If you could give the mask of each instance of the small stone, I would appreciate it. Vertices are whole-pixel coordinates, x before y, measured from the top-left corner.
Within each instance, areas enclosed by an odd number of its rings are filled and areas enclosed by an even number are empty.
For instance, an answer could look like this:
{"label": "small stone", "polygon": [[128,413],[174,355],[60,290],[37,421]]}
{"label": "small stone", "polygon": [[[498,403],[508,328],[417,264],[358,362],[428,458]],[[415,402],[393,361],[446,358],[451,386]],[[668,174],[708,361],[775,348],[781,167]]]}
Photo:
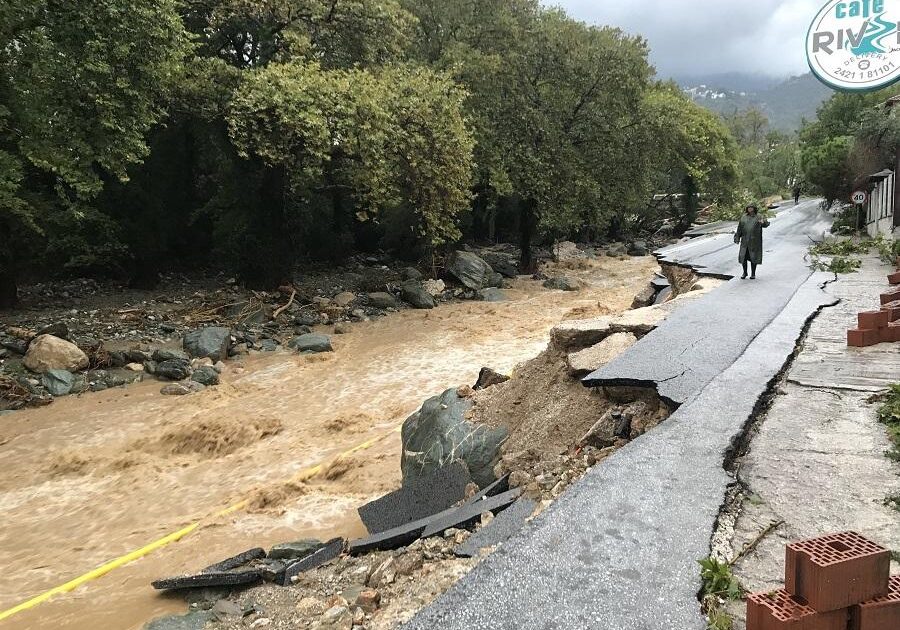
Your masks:
{"label": "small stone", "polygon": [[370,614],[378,610],[381,600],[381,595],[377,590],[369,588],[371,589],[364,589],[357,597],[355,603],[357,607]]}
{"label": "small stone", "polygon": [[387,586],[393,583],[396,578],[396,571],[394,565],[394,558],[388,558],[375,569],[367,582],[370,587],[378,588]]}
{"label": "small stone", "polygon": [[161,388],[160,392],[162,395],[175,396],[182,396],[202,391],[206,388],[202,384],[191,381],[187,382],[179,383],[171,383]]}
{"label": "small stone", "polygon": [[75,383],[75,378],[73,374],[65,370],[52,369],[43,374],[41,381],[45,389],[53,396],[58,397],[68,395],[72,390]]}
{"label": "small stone", "polygon": [[195,382],[205,386],[213,386],[218,385],[220,381],[218,372],[210,366],[203,366],[194,371],[190,378]]}
{"label": "small stone", "polygon": [[347,307],[351,305],[356,299],[356,294],[349,292],[344,292],[339,294],[334,297],[333,302],[338,306],[343,307]]}
{"label": "small stone", "polygon": [[183,351],[170,349],[161,348],[154,351],[151,358],[158,363],[171,360],[175,360],[190,361],[190,357]]}
{"label": "small stone", "polygon": [[421,552],[413,551],[409,551],[397,558],[394,564],[394,570],[396,575],[404,576],[408,576],[421,569],[424,564],[424,557]]}
{"label": "small stone", "polygon": [[569,292],[574,292],[579,291],[584,287],[580,280],[562,276],[564,277],[556,277],[546,280],[543,284],[544,287],[552,290],[559,290]]}
{"label": "small stone", "polygon": [[384,292],[368,293],[368,303],[372,308],[383,309],[393,309],[398,307],[397,301],[392,294]]}
{"label": "small stone", "polygon": [[330,338],[326,335],[316,334],[306,334],[293,339],[288,343],[288,347],[302,354],[307,354],[333,352],[333,349]]}
{"label": "small stone", "polygon": [[211,610],[214,617],[217,621],[222,621],[230,617],[243,617],[243,610],[238,604],[230,600],[221,599],[216,601]]}
{"label": "small stone", "polygon": [[352,327],[349,323],[345,322],[339,322],[334,325],[334,334],[341,335],[348,334],[352,331]]}
{"label": "small stone", "polygon": [[435,279],[430,279],[423,282],[422,285],[427,293],[436,298],[443,294],[446,290],[446,285],[443,280]]}
{"label": "small stone", "polygon": [[130,363],[124,366],[125,370],[133,372],[145,372],[145,366],[139,363]]}
{"label": "small stone", "polygon": [[308,618],[321,616],[327,609],[325,602],[313,597],[303,597],[298,603],[295,608],[298,614]]}
{"label": "small stone", "polygon": [[220,361],[218,361],[212,366],[217,372],[221,374],[225,368],[226,367],[224,362]]}
{"label": "small stone", "polygon": [[188,360],[180,359],[171,359],[157,364],[155,374],[162,378],[175,381],[179,381],[188,378],[191,374],[191,368]]}

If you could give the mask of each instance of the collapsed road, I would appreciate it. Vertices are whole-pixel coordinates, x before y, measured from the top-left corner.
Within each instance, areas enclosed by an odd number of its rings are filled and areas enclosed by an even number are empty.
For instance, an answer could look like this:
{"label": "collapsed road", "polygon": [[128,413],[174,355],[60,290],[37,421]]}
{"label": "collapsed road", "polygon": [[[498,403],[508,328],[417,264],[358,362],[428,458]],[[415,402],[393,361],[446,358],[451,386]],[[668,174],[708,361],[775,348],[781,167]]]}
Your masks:
{"label": "collapsed road", "polygon": [[[641,385],[655,388],[678,409],[664,424],[624,447],[570,488],[561,498],[408,624],[407,629],[529,628],[540,629],[587,627],[627,630],[706,628],[697,597],[701,585],[697,561],[709,554],[711,537],[731,479],[724,466],[762,399],[793,354],[808,321],[832,300],[820,289],[832,276],[810,270],[804,256],[811,239],[820,241],[831,219],[811,200],[777,216],[766,233],[765,263],[758,281],[731,280],[702,299],[684,307],[620,357],[585,380],[589,386]],[[738,269],[737,252],[730,235],[720,233],[658,252],[663,261],[690,267],[708,275],[730,276]]]}

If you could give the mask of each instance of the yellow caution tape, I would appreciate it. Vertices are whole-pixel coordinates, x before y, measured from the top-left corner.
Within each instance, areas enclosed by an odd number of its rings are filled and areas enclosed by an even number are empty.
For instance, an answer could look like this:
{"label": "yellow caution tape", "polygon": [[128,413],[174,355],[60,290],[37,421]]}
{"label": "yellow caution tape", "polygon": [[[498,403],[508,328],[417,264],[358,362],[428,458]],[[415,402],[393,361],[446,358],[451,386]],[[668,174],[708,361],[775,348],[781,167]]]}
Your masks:
{"label": "yellow caution tape", "polygon": [[[250,504],[249,500],[243,500],[214,514],[210,517],[193,523],[177,531],[103,565],[68,582],[56,587],[0,613],[0,621],[44,603],[57,595],[70,592],[86,583],[104,576],[114,570],[141,558],[172,543],[176,542],[196,531],[206,521],[224,517],[244,509]],[[337,456],[333,461],[337,461],[361,451],[369,449],[387,438],[392,434],[400,431],[402,427],[398,427],[389,433],[367,441]],[[298,473],[294,478],[299,481],[310,480],[325,470],[325,464],[319,464]]]}

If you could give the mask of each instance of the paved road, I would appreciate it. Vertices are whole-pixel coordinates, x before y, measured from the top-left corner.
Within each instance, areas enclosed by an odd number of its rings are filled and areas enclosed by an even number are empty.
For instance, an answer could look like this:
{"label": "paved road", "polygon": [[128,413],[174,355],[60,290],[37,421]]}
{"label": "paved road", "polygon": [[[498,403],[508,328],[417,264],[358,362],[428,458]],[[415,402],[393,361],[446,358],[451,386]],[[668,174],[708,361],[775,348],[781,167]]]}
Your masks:
{"label": "paved road", "polygon": [[[825,220],[811,203],[803,205],[770,227],[765,275],[755,284],[733,280],[703,299],[677,311],[642,352],[662,352],[655,361],[666,369],[654,371],[646,360],[632,363],[648,378],[686,370],[694,375],[670,393],[685,402],[664,424],[626,446],[590,472],[531,523],[406,626],[410,630],[469,630],[473,628],[543,630],[702,630],[705,626],[696,597],[700,587],[698,560],[708,555],[710,539],[730,478],[722,466],[735,439],[740,436],[763,394],[791,355],[807,320],[829,300],[820,288],[829,276],[810,273],[803,259],[808,233],[824,228]],[[696,256],[725,274],[727,258],[737,253],[718,254],[728,244],[718,237],[695,247]],[[715,358],[714,370],[698,364]],[[683,261],[690,260],[683,251],[673,254]]]}
{"label": "paved road", "polygon": [[[779,214],[765,231],[763,264],[759,269],[757,280],[733,280],[705,298],[682,308],[625,354],[584,380],[590,385],[630,385],[656,387],[661,397],[677,407],[685,403],[737,359],[748,345],[780,312],[812,272],[803,259],[812,240],[821,240],[831,221],[829,216],[819,210],[818,201],[813,200]],[[696,268],[703,273],[729,278],[741,272],[737,259],[738,249],[729,233],[692,240],[657,252],[662,261]]]}

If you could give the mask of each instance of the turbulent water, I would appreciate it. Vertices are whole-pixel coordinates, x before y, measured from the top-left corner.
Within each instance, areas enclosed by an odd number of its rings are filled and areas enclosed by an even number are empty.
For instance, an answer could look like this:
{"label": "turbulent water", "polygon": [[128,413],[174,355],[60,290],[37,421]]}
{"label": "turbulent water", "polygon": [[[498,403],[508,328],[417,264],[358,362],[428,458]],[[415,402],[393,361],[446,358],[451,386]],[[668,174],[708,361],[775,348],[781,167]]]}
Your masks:
{"label": "turbulent water", "polygon": [[[231,362],[219,387],[185,398],[160,397],[158,381],[61,400],[46,408],[24,411],[0,419],[0,510],[3,526],[0,530],[0,612],[196,521],[204,525],[186,538],[75,590],[0,623],[0,628],[89,630],[141,628],[152,617],[185,609],[181,599],[157,595],[148,585],[154,578],[193,571],[247,548],[309,537],[357,536],[364,533],[354,508],[399,484],[399,437],[393,430],[428,397],[464,383],[472,383],[483,365],[507,372],[544,349],[549,329],[561,319],[625,310],[657,266],[651,258],[624,260],[605,259],[573,273],[586,281],[589,287],[578,294],[547,291],[534,281],[517,281],[506,303],[457,303],[431,311],[407,311],[373,322],[355,325],[351,334],[334,337],[335,353],[311,358],[280,354]],[[368,440],[388,436],[305,483],[289,482],[299,473]],[[249,507],[224,517],[208,517],[242,499],[250,499]]]}

